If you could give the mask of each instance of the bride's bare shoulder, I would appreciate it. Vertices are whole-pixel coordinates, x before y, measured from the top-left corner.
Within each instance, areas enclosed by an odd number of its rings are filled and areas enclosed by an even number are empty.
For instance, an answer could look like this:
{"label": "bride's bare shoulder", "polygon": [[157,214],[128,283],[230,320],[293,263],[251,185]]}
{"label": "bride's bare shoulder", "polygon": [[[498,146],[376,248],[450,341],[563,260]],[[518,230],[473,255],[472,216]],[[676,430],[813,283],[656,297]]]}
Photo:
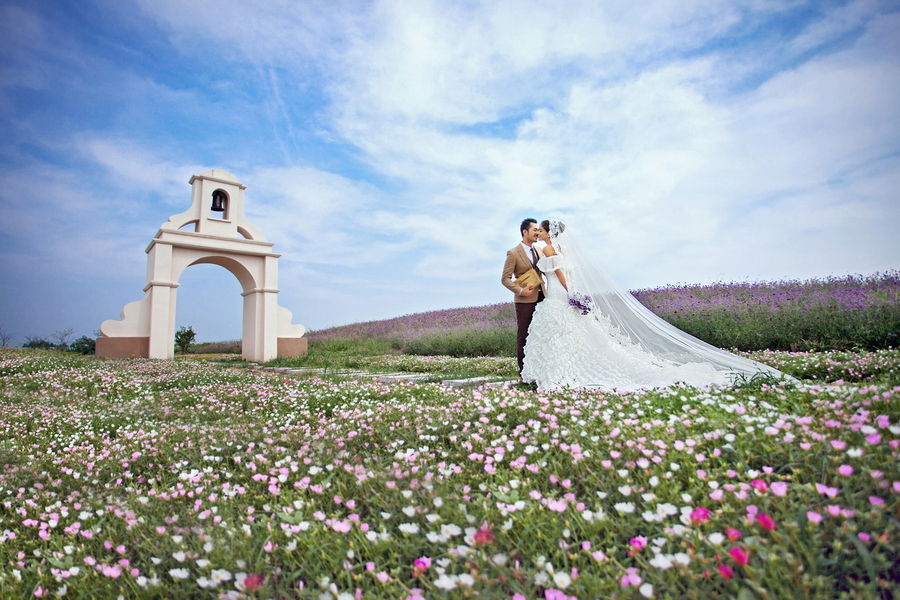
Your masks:
{"label": "bride's bare shoulder", "polygon": [[555,249],[552,244],[548,244],[543,247],[542,251],[544,255],[548,257],[557,255],[557,253]]}

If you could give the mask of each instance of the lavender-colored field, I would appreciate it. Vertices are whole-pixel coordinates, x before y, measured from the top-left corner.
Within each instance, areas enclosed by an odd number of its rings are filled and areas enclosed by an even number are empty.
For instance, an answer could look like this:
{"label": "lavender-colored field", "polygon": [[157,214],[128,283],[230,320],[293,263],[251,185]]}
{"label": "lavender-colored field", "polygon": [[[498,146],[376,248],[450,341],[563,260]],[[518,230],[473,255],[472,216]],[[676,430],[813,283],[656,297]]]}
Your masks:
{"label": "lavender-colored field", "polygon": [[796,307],[804,309],[823,308],[841,312],[864,311],[887,306],[897,307],[900,302],[900,271],[867,276],[855,275],[837,278],[748,283],[718,283],[704,286],[698,285],[669,286],[632,292],[643,304],[661,316],[679,313],[702,313],[711,309],[739,312],[762,309],[773,313]]}
{"label": "lavender-colored field", "polygon": [[403,341],[442,335],[455,330],[478,330],[504,328],[511,328],[515,326],[515,314],[512,302],[477,307],[459,308],[412,314],[386,320],[358,323],[308,333],[310,340],[385,338]]}
{"label": "lavender-colored field", "polygon": [[[856,275],[813,280],[745,283],[736,282],[707,285],[675,285],[633,292],[637,299],[659,316],[686,331],[717,346],[747,350],[775,349],[792,350],[811,350],[897,347],[900,340],[900,272],[892,271],[868,276]],[[509,302],[479,307],[461,308],[414,314],[386,320],[353,324],[310,333],[310,340],[365,339],[395,339],[406,347],[410,342],[463,334],[476,336],[481,332],[513,331],[515,320],[513,304]]]}

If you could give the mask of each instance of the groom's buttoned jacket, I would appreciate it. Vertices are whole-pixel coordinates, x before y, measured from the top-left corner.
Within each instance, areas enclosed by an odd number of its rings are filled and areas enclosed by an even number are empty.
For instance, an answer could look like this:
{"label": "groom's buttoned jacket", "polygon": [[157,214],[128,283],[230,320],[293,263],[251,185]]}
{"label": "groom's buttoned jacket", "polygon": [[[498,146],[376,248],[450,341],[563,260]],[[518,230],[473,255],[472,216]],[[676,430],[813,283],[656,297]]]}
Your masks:
{"label": "groom's buttoned jacket", "polygon": [[[508,251],[503,269],[501,282],[507,288],[515,294],[514,302],[519,303],[532,303],[537,302],[539,295],[536,290],[527,296],[521,296],[520,293],[523,288],[515,283],[514,278],[517,278],[525,273],[534,266],[532,261],[520,243]],[[546,293],[543,281],[541,282],[541,290]]]}

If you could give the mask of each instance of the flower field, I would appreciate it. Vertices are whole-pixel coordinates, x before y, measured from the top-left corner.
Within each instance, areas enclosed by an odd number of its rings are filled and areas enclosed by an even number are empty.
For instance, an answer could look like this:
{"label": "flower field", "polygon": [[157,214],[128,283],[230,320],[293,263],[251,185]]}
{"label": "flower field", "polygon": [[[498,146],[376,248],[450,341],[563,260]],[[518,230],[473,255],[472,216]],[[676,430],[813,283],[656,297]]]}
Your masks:
{"label": "flower field", "polygon": [[798,384],[752,383],[743,388],[682,388],[621,394],[578,391],[544,394],[517,387],[463,389],[424,384],[292,379],[269,372],[227,368],[204,361],[101,360],[52,352],[1,350],[0,355],[0,499],[0,598],[517,598],[896,598],[900,585],[900,356],[896,353],[767,354],[756,358],[817,375]]}

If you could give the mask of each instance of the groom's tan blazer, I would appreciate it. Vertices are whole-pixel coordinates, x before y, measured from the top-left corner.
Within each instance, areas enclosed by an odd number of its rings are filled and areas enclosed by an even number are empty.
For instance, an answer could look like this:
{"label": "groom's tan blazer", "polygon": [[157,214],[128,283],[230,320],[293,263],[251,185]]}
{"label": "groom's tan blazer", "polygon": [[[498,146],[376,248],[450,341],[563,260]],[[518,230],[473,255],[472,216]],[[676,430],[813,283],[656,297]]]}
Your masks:
{"label": "groom's tan blazer", "polygon": [[[522,275],[533,267],[532,261],[520,243],[508,251],[502,273],[502,277],[501,281],[504,286],[514,293],[514,303],[535,303],[538,299],[537,289],[527,296],[521,296],[520,292],[524,289],[515,283],[513,279]],[[545,286],[542,279],[540,290],[546,294]],[[539,270],[538,275],[542,275]]]}

